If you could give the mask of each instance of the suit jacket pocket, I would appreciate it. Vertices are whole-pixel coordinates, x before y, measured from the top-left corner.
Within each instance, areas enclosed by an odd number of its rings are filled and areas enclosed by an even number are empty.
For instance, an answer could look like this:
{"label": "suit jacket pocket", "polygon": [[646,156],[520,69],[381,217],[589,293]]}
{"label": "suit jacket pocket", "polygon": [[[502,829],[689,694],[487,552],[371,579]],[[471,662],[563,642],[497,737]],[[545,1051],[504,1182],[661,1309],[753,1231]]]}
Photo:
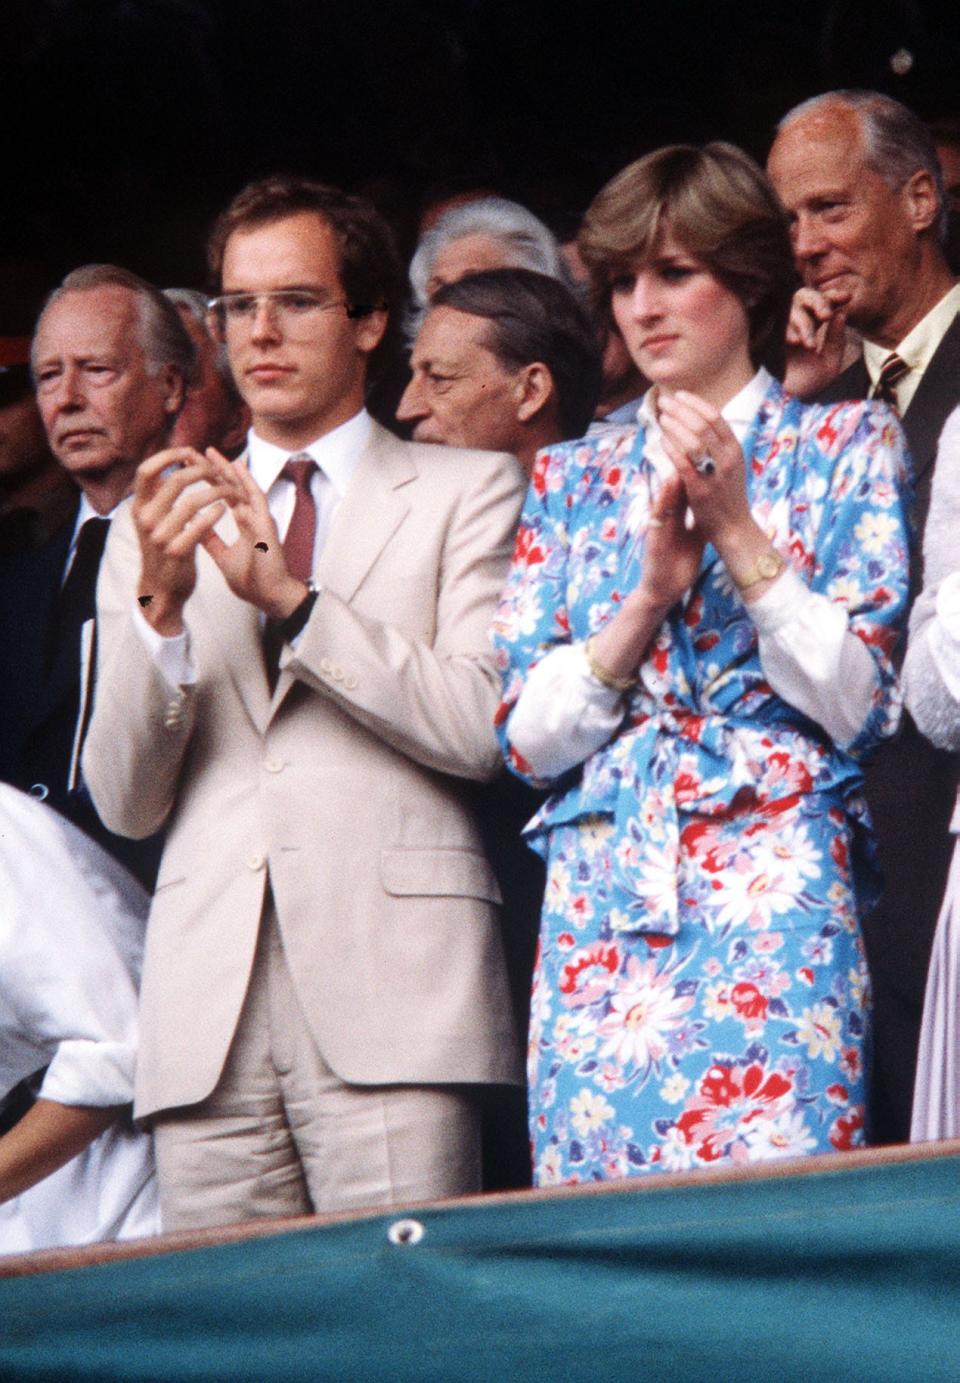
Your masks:
{"label": "suit jacket pocket", "polygon": [[381,879],[386,892],[394,896],[448,896],[471,897],[498,904],[503,900],[493,872],[485,857],[477,851],[450,849],[386,849],[381,852]]}

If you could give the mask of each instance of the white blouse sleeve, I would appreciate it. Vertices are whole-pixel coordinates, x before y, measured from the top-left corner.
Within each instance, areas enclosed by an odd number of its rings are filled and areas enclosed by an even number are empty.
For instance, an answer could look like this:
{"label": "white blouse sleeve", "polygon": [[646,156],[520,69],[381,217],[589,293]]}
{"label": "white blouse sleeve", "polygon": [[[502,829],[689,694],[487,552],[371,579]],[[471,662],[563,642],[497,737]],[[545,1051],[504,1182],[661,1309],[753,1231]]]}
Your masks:
{"label": "white blouse sleeve", "polygon": [[[795,573],[787,569],[768,591],[748,607],[759,634],[759,656],[765,677],[779,697],[821,725],[840,748],[853,741],[861,731],[870,711],[877,684],[876,664],[862,641],[850,631],[843,607],[808,589]],[[583,643],[555,647],[532,669],[508,723],[508,736],[513,747],[525,759],[535,777],[549,781],[583,761],[613,737],[624,716],[623,696],[600,683],[590,672]]]}
{"label": "white blouse sleeve", "polygon": [[787,568],[771,588],[747,607],[758,631],[761,668],[772,689],[786,702],[821,725],[839,748],[850,744],[861,731],[870,712],[878,681],[876,664],[862,640],[850,630],[844,608],[821,594],[810,591],[795,572]]}
{"label": "white blouse sleeve", "polygon": [[551,780],[582,762],[611,739],[623,719],[624,703],[621,694],[603,685],[591,674],[583,643],[558,645],[532,668],[508,722],[508,737],[515,750],[524,758],[536,779]]}

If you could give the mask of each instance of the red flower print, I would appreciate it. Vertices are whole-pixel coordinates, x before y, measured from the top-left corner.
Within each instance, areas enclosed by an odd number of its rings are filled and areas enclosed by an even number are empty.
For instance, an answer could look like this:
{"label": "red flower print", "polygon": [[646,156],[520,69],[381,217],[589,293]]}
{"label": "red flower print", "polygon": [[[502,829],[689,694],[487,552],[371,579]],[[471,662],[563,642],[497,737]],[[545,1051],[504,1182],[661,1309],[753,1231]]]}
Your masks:
{"label": "red flower print", "polygon": [[668,947],[673,944],[674,938],[667,935],[652,933],[644,934],[644,940],[648,948],[652,950],[662,949]]}
{"label": "red flower print", "polygon": [[829,1140],[832,1146],[839,1151],[850,1150],[854,1145],[855,1136],[863,1127],[864,1121],[863,1110],[858,1106],[847,1114],[839,1116],[834,1122],[829,1133]]}
{"label": "red flower print", "polygon": [[840,1083],[832,1083],[825,1091],[826,1097],[833,1103],[839,1105],[846,1105],[849,1100],[849,1093],[846,1086]]}
{"label": "red flower print", "polygon": [[517,534],[514,553],[514,560],[519,563],[523,562],[529,567],[542,564],[546,558],[543,549],[535,540],[533,528],[521,526]]}
{"label": "red flower print", "polygon": [[615,944],[599,942],[580,951],[562,967],[560,986],[561,994],[569,996],[563,1000],[569,1006],[578,1005],[592,1002],[608,990],[610,977],[617,973],[620,963],[619,949]]}
{"label": "red flower print", "polygon": [[703,613],[703,598],[702,594],[698,594],[689,602],[684,615],[684,620],[688,627],[694,627],[701,620]]}
{"label": "red flower print", "polygon": [[840,1060],[840,1068],[849,1079],[854,1080],[859,1078],[862,1067],[861,1051],[855,1047],[843,1048]]}
{"label": "red flower print", "polygon": [[755,985],[749,982],[738,982],[731,991],[731,999],[739,1017],[745,1019],[758,1019],[765,1020],[767,1015],[768,1001]]}
{"label": "red flower print", "polygon": [[756,1121],[774,1118],[789,1109],[793,1102],[793,1083],[779,1071],[767,1072],[760,1063],[754,1062],[745,1068],[731,1065],[714,1064],[701,1080],[699,1089],[677,1120],[676,1127],[686,1144],[695,1148],[697,1158],[702,1162],[713,1162],[730,1155],[730,1148],[747,1133]]}
{"label": "red flower print", "polygon": [[847,844],[845,838],[841,836],[836,836],[831,839],[830,848],[831,856],[839,870],[847,871],[849,859]]}

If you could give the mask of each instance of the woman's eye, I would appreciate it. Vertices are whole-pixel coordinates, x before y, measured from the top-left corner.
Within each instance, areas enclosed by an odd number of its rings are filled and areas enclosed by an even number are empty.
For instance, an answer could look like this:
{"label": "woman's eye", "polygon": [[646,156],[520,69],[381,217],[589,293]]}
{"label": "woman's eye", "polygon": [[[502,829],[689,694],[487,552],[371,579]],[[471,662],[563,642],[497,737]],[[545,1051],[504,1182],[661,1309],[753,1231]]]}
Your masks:
{"label": "woman's eye", "polygon": [[691,266],[675,264],[662,266],[660,272],[662,278],[668,282],[679,282],[684,280],[691,276],[696,270]]}
{"label": "woman's eye", "polygon": [[637,276],[627,273],[616,276],[611,282],[610,287],[611,292],[617,294],[626,294],[632,292]]}

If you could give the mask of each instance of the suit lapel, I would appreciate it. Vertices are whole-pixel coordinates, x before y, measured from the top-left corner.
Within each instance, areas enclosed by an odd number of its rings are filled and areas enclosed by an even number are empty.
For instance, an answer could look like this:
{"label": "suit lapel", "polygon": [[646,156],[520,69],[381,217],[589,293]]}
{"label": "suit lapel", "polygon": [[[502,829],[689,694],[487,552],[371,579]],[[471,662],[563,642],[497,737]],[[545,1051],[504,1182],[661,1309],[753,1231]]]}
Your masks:
{"label": "suit lapel", "polygon": [[318,566],[318,581],[346,601],[351,599],[408,512],[409,502],[402,489],[416,477],[417,471],[407,447],[384,429],[375,425],[370,441],[361,456],[347,491],[337,511]]}

